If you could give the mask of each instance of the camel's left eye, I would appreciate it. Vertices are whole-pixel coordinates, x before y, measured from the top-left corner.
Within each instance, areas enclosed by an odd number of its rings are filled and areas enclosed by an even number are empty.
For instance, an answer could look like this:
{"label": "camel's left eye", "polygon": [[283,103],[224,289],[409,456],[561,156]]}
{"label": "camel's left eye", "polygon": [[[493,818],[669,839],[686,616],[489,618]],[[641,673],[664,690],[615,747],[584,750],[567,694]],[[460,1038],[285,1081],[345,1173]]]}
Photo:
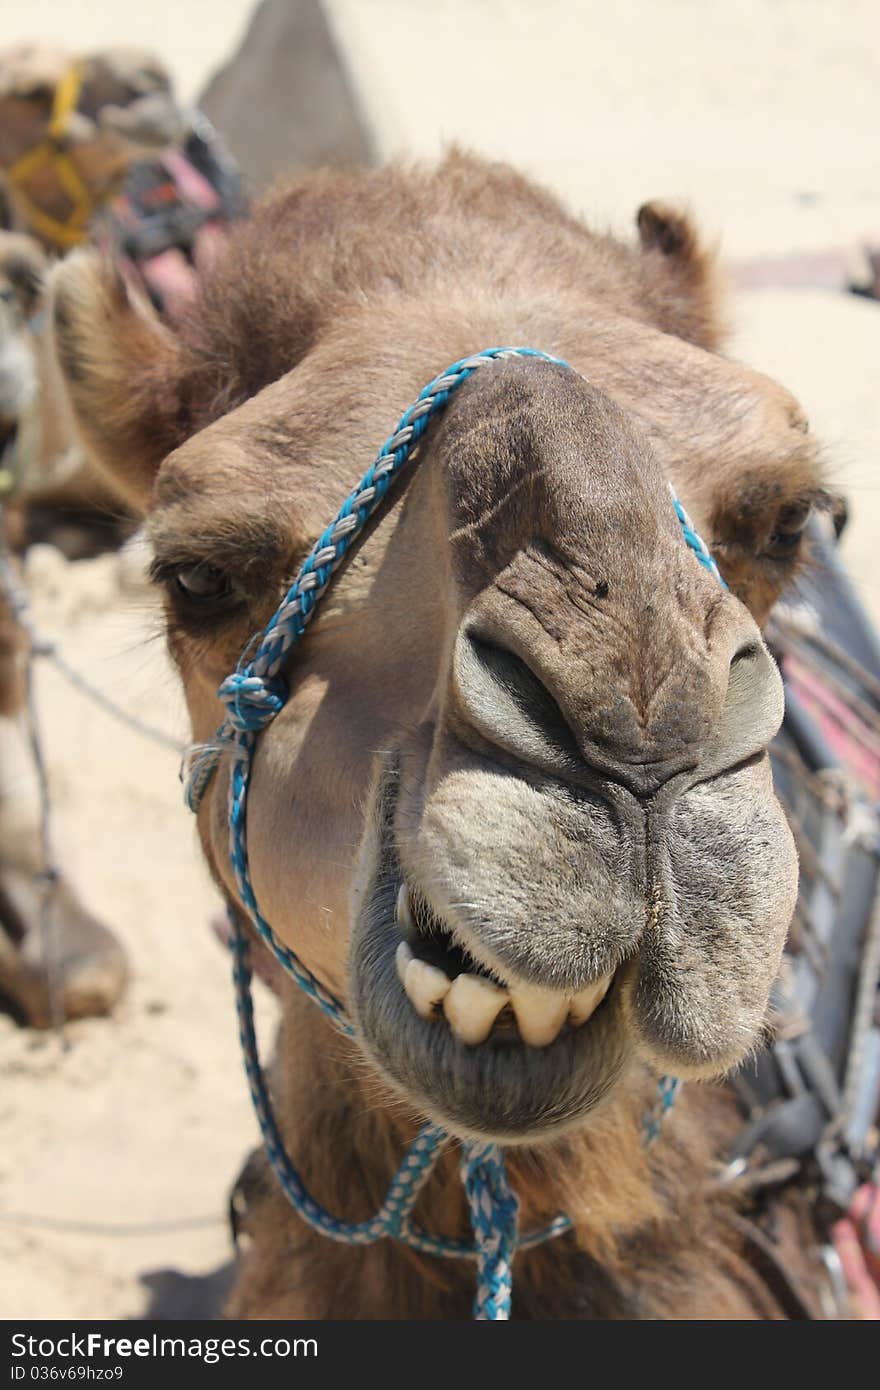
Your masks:
{"label": "camel's left eye", "polygon": [[797,546],[801,539],[803,534],[803,527],[799,530],[787,532],[777,532],[771,537],[770,544],[771,550],[778,553],[784,553],[792,550]]}
{"label": "camel's left eye", "polygon": [[213,566],[203,563],[199,563],[179,570],[173,577],[173,585],[178,594],[188,602],[198,604],[217,603],[229,597],[232,591],[231,582],[225,572]]}
{"label": "camel's left eye", "polygon": [[771,556],[782,559],[786,558],[796,551],[802,539],[812,509],[809,504],[796,504],[781,511],[776,521],[776,525],[769,541],[768,552]]}

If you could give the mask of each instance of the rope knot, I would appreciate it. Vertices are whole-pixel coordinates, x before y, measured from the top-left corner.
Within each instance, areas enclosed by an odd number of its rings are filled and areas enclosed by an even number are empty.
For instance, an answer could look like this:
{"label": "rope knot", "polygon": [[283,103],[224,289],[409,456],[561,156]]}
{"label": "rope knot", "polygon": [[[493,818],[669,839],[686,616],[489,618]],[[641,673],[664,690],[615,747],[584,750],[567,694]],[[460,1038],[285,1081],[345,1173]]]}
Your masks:
{"label": "rope knot", "polygon": [[237,729],[243,732],[257,732],[271,722],[284,706],[288,693],[285,681],[279,676],[266,679],[243,671],[235,671],[226,678],[218,689],[218,696],[227,708],[229,722]]}

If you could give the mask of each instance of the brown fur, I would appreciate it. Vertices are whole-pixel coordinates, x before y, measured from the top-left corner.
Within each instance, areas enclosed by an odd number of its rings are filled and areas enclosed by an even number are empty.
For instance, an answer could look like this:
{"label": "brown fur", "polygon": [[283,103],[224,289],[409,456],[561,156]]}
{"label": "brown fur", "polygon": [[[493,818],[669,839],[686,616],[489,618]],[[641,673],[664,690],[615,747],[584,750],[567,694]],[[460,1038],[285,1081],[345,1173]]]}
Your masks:
{"label": "brown fur", "polygon": [[[104,334],[89,334],[86,315],[79,316],[85,341],[78,341],[70,320],[76,317],[76,305],[57,307],[60,360],[73,374],[88,359],[88,383],[78,390],[79,427],[96,461],[104,460],[129,499],[145,503],[157,466],[171,449],[290,371],[333,324],[378,294],[395,300],[427,295],[449,277],[463,246],[467,247],[466,279],[488,300],[520,296],[523,287],[539,286],[541,297],[554,294],[557,320],[577,291],[601,318],[597,351],[617,349],[636,323],[661,330],[662,339],[635,333],[625,359],[630,371],[614,385],[636,412],[645,410],[644,393],[657,377],[676,412],[642,419],[657,446],[687,429],[686,452],[673,461],[711,543],[721,547],[733,589],[763,622],[788,573],[789,561],[755,565],[755,550],[772,535],[779,505],[828,505],[829,496],[817,481],[814,442],[801,435],[803,417],[794,401],[789,407],[798,430],[785,440],[785,456],[773,458],[774,484],[756,492],[748,471],[767,476],[769,439],[763,419],[754,420],[754,461],[742,455],[742,419],[752,408],[747,398],[735,399],[731,382],[719,381],[716,418],[708,435],[705,426],[713,404],[688,378],[690,362],[683,360],[678,381],[666,334],[716,350],[724,333],[715,257],[702,246],[686,216],[661,204],[645,204],[638,213],[643,255],[611,238],[592,235],[548,194],[504,166],[485,166],[454,152],[438,172],[393,168],[379,171],[309,176],[268,200],[255,220],[243,227],[211,277],[180,340],[142,316],[138,294],[118,278],[91,285],[88,273],[68,279],[67,295],[102,299]],[[733,421],[726,441],[718,423],[723,414]],[[498,236],[516,220],[517,237]],[[613,307],[616,322],[610,330],[604,315]]]}
{"label": "brown fur", "polygon": [[[57,305],[53,324],[60,360],[70,376],[70,364],[76,361],[79,430],[84,443],[91,456],[126,497],[140,497],[139,460],[149,451],[169,452],[181,439],[180,410],[174,397],[167,397],[167,374],[177,356],[173,337],[148,310],[142,294],[118,273],[101,288],[101,312],[116,325],[116,333],[105,337],[78,338],[72,322],[77,305]],[[119,353],[121,341],[125,344],[127,359]],[[69,259],[75,263],[78,252]]]}
{"label": "brown fur", "polygon": [[[175,378],[179,404],[176,443],[218,418],[294,367],[343,308],[355,307],[374,293],[421,294],[449,275],[466,237],[468,278],[478,280],[489,294],[501,296],[527,282],[534,271],[544,281],[548,264],[560,291],[580,282],[588,292],[638,320],[653,323],[703,347],[717,347],[719,332],[713,259],[683,232],[679,244],[642,257],[612,238],[596,237],[565,212],[555,198],[504,166],[485,166],[454,152],[439,171],[394,168],[346,175],[329,172],[304,178],[265,202],[257,219],[242,228],[216,270],[205,283],[189,329],[183,360],[162,362],[165,379]],[[81,404],[85,421],[109,405],[112,429],[118,407],[128,421],[160,406],[152,379],[139,400],[123,394],[135,383],[123,380],[112,342],[100,346],[91,339],[88,345],[105,359],[90,363],[96,384],[96,405]],[[170,448],[164,425],[152,446],[145,440],[140,451],[150,471]],[[63,309],[59,325],[62,361],[75,363],[82,348],[69,336]],[[119,336],[143,330],[136,316],[106,314]],[[513,218],[520,233],[499,260],[499,233]],[[135,348],[149,369],[161,344],[141,342]]]}
{"label": "brown fur", "polygon": [[[539,390],[525,367],[498,369],[495,394],[472,395],[474,421],[462,403],[431,436],[455,485],[457,583],[475,555],[497,580],[484,614],[501,623],[525,583],[543,631],[556,604],[555,629],[535,638],[521,616],[521,643],[552,651],[541,674],[586,748],[592,715],[576,702],[589,680],[590,643],[622,690],[630,673],[640,739],[671,676],[683,681],[679,707],[689,713],[711,634],[760,645],[752,620],[706,580],[669,530],[657,535],[658,555],[624,554],[611,573],[590,570],[582,533],[554,553],[521,547],[513,495],[527,518],[542,477],[580,505],[571,478],[570,412],[588,423],[579,438],[606,442],[586,459],[591,468],[645,456],[646,488],[668,521],[662,474],[672,477],[735,590],[759,622],[797,570],[803,547],[778,542],[823,494],[817,457],[794,400],[777,385],[722,357],[714,268],[684,215],[653,204],[639,213],[640,249],[590,234],[549,196],[507,169],[453,153],[440,169],[315,176],[275,195],[236,238],[179,338],[171,338],[94,258],[75,258],[55,279],[55,320],[62,365],[84,438],[134,497],[152,507],[158,578],[168,581],[171,647],[183,673],[195,736],[207,738],[219,719],[214,689],[270,614],[305,548],[338,505],[399,409],[443,364],[493,341],[527,342],[565,356],[598,391],[546,372]],[[262,911],[334,991],[346,994],[348,899],[367,808],[365,765],[402,728],[411,764],[424,754],[414,716],[448,680],[434,665],[448,649],[449,560],[436,478],[426,463],[377,523],[334,587],[300,657],[291,703],[262,739],[249,810],[249,842]],[[774,1317],[781,1311],[748,1267],[714,1184],[713,1161],[733,1123],[727,1100],[712,1089],[689,1090],[656,1149],[643,1153],[638,1123],[654,1084],[641,1061],[627,1068],[589,1124],[510,1151],[526,1225],[568,1209],[577,1235],[518,1257],[516,1312],[537,1317]],[[306,1000],[288,995],[277,1071],[283,1129],[317,1196],[349,1221],[369,1215],[382,1197],[420,1108],[360,1049],[338,1041]],[[467,1316],[473,1283],[469,1267],[418,1257],[391,1243],[350,1251],[306,1231],[270,1181],[258,1186],[247,1224],[255,1240],[230,1310],[244,1316]],[[223,619],[184,612],[174,595],[174,575],[201,562],[233,578],[237,603]],[[235,898],[226,852],[224,776],[219,774],[200,817],[201,840],[219,885]],[[463,1208],[451,1157],[425,1193],[421,1221],[438,1231],[462,1232]],[[545,433],[567,447],[527,468],[503,430],[546,408]],[[645,626],[645,569],[657,564],[658,620]],[[730,655],[722,642],[710,671],[722,694]],[[376,634],[375,603],[383,603],[393,644]],[[500,500],[484,527],[489,476]],[[629,976],[622,988],[634,1019],[639,1004]],[[663,914],[653,902],[646,951]],[[453,471],[470,450],[483,467]],[[351,646],[382,659],[351,664]],[[767,780],[754,782],[757,806],[769,795]],[[516,461],[508,495],[497,480]],[[612,494],[626,528],[628,498]],[[414,854],[415,829],[398,838]],[[493,411],[481,436],[481,402]],[[389,597],[388,573],[402,581]]]}

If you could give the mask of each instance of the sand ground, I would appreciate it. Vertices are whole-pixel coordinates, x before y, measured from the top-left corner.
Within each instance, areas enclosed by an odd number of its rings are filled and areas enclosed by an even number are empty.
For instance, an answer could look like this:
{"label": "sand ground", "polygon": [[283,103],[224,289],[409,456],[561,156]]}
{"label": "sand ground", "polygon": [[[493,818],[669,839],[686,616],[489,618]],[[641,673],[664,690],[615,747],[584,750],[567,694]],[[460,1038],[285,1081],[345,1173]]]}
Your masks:
{"label": "sand ground", "polygon": [[[131,956],[131,989],[113,1020],[68,1024],[63,1037],[29,1033],[0,1017],[2,1149],[0,1180],[0,1316],[52,1317],[129,1316],[145,1309],[151,1298],[170,1293],[162,1269],[188,1274],[208,1272],[230,1258],[224,1214],[227,1188],[255,1131],[239,1058],[226,954],[206,928],[218,901],[196,853],[192,819],[182,806],[175,754],[114,723],[47,665],[40,670],[39,694],[64,859],[92,909],[117,928]],[[115,699],[166,731],[184,736],[183,710],[149,601],[121,593],[114,556],[71,567],[46,547],[33,551],[28,574],[38,626]]]}
{"label": "sand ground", "polygon": [[[327,0],[326,7],[378,150],[431,156],[449,138],[515,161],[557,187],[574,207],[601,223],[627,229],[637,204],[653,195],[689,200],[732,259],[849,247],[880,238],[880,185],[875,178],[880,26],[875,5],[861,0],[742,0],[720,7],[687,0],[607,4],[558,0]],[[38,687],[69,870],[93,909],[115,925],[132,955],[133,986],[114,1020],[69,1026],[64,1039],[27,1033],[0,1017],[0,1316],[85,1318],[181,1309],[201,1287],[185,1280],[218,1269],[230,1256],[223,1212],[228,1186],[255,1134],[238,1055],[226,959],[206,927],[216,899],[199,863],[191,822],[181,805],[174,756],[115,724],[46,667]],[[880,497],[880,306],[825,290],[768,288],[738,294],[731,305],[738,355],[777,375],[801,396],[854,511],[846,548],[860,592],[880,622],[880,574],[875,553]],[[126,593],[112,557],[70,566],[49,552],[36,553],[29,574],[39,623],[73,662],[125,705],[184,738],[183,713],[148,599]],[[244,0],[153,0],[139,10],[93,0],[34,0],[0,10],[0,43],[48,37],[80,47],[112,42],[149,43],[164,52],[185,94],[194,95],[235,46],[251,8]],[[263,1023],[271,1023],[271,1003],[262,998]]]}

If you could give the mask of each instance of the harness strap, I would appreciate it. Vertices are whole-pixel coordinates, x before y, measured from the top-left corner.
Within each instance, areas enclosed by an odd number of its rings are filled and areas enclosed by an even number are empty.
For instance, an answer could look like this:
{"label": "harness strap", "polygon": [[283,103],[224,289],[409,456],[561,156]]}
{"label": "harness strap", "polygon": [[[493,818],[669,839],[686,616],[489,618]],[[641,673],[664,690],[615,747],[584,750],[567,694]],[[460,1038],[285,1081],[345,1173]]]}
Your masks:
{"label": "harness strap", "polygon": [[[52,109],[45,136],[34,146],[19,157],[6,172],[6,176],[23,208],[31,227],[57,246],[69,249],[77,245],[84,239],[96,202],[92,192],[65,146],[65,140],[70,117],[76,109],[82,91],[82,69],[80,63],[73,63],[66,69],[55,90]],[[71,202],[71,210],[66,218],[56,218],[38,205],[24,186],[34,173],[44,168],[53,169],[64,192]]]}

